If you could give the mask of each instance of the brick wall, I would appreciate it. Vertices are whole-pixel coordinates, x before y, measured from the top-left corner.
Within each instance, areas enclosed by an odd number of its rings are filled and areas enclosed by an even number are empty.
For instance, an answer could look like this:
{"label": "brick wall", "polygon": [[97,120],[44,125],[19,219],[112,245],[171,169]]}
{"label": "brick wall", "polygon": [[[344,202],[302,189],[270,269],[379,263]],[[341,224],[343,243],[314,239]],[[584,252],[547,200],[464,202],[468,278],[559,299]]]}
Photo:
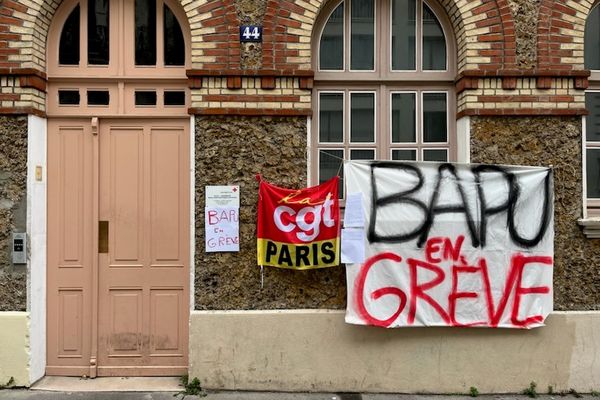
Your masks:
{"label": "brick wall", "polygon": [[[537,113],[585,114],[582,92],[588,86],[583,64],[583,37],[586,18],[593,4],[593,0],[539,0],[539,6],[519,7],[523,0],[438,0],[452,26],[456,46],[458,115]],[[316,28],[326,17],[321,11],[327,0],[179,0],[187,16],[191,35],[191,68],[189,74],[192,97],[191,113],[212,114],[232,113],[243,114],[306,114],[310,113],[310,91],[312,87],[312,46]],[[45,108],[45,53],[48,30],[53,16],[60,2],[55,0],[4,0],[0,6],[0,77],[6,78],[1,81],[1,113],[43,113]],[[264,30],[263,43],[247,49],[239,43],[239,26],[245,10],[252,9],[252,1],[264,15],[252,15],[252,21],[262,23]],[[535,53],[522,58],[521,48],[535,48]],[[530,13],[527,18],[515,18],[515,13]],[[531,28],[531,21],[538,21],[537,29]]]}

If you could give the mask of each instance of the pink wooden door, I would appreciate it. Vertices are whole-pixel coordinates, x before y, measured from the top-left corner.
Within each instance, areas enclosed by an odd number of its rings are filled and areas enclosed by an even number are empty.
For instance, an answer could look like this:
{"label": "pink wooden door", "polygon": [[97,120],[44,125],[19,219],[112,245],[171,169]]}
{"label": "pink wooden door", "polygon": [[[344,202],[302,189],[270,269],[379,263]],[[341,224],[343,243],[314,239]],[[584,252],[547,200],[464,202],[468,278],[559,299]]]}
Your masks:
{"label": "pink wooden door", "polygon": [[59,234],[49,240],[48,301],[48,374],[71,375],[127,376],[180,375],[186,373],[188,364],[189,264],[189,121],[180,119],[101,119],[97,137],[92,134],[88,120],[79,123],[54,121],[49,126],[49,230]]}

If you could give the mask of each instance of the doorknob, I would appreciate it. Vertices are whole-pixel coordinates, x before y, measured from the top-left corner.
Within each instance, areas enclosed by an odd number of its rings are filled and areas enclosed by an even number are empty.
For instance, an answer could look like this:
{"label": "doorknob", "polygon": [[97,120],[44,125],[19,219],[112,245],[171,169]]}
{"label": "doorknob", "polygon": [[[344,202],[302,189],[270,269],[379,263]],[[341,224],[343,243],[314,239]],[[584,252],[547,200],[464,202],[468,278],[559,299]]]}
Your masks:
{"label": "doorknob", "polygon": [[108,242],[109,228],[109,221],[99,221],[98,230],[98,253],[108,253],[108,246],[109,240]]}

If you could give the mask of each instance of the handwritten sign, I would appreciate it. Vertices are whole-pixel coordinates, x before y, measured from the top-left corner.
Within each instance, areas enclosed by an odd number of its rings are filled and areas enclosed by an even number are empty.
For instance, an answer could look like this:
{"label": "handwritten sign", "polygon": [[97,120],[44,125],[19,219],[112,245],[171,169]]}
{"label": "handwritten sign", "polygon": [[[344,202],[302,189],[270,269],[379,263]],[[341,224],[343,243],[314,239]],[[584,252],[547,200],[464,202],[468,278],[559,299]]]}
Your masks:
{"label": "handwritten sign", "polygon": [[206,252],[239,252],[239,223],[240,189],[238,185],[230,185],[228,186],[206,186],[205,189],[206,196],[205,201],[206,205],[205,210],[205,246]]}
{"label": "handwritten sign", "polygon": [[205,244],[206,252],[239,252],[239,208],[235,207],[205,207]]}
{"label": "handwritten sign", "polygon": [[426,326],[464,326],[529,328],[541,326],[553,307],[552,283],[553,265],[553,173],[547,168],[485,165],[385,162],[378,161],[358,162],[345,162],[344,171],[348,193],[362,192],[365,222],[366,257],[364,262],[347,265],[348,302],[346,323],[391,327]]}

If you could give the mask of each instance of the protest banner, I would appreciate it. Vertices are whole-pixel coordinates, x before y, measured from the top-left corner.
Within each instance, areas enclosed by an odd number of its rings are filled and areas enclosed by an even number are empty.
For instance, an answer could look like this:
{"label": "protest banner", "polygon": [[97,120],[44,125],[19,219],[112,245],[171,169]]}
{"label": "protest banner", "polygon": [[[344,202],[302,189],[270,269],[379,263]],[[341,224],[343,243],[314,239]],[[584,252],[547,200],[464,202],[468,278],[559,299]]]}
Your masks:
{"label": "protest banner", "polygon": [[429,326],[458,326],[528,328],[541,326],[553,307],[552,281],[553,265],[553,173],[547,168],[509,166],[369,161],[363,162],[347,161],[344,166],[347,194],[361,193],[365,220],[365,262],[347,265],[348,302],[346,317],[347,323],[388,327]]}
{"label": "protest banner", "polygon": [[239,185],[219,186],[212,186],[205,186],[205,250],[207,253],[212,252],[238,252],[240,244],[239,237],[239,203],[240,205]]}
{"label": "protest banner", "polygon": [[338,182],[339,178],[336,177],[320,185],[300,190],[280,188],[261,180],[259,188],[257,244],[258,265],[302,270],[335,266],[339,265],[339,215]]}

